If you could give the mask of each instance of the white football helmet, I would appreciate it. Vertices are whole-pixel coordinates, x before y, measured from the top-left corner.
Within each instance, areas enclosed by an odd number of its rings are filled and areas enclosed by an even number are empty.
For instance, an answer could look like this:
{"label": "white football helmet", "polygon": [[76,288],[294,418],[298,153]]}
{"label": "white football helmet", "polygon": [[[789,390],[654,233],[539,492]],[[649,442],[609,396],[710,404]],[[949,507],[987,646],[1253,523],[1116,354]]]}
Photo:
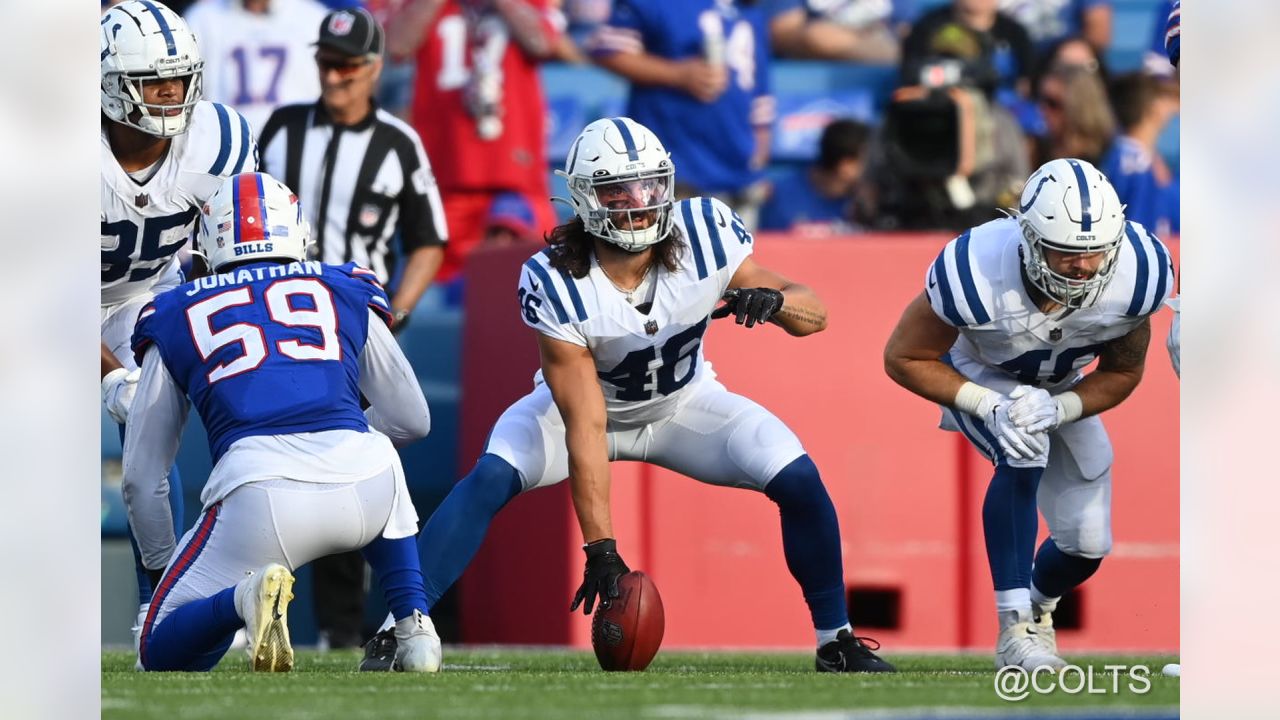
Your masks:
{"label": "white football helmet", "polygon": [[626,117],[599,119],[586,126],[571,147],[565,170],[555,172],[566,179],[571,197],[571,205],[589,233],[631,252],[638,252],[665,239],[671,231],[671,211],[674,193],[674,165],[656,135],[646,127]]}
{"label": "white football helmet", "polygon": [[[1028,279],[1053,300],[1067,307],[1082,308],[1095,302],[1112,278],[1125,226],[1124,208],[1111,184],[1103,174],[1087,161],[1069,158],[1052,160],[1039,168],[1026,182],[1017,211],[1011,213],[1018,221],[1022,231],[1022,259]],[[1045,259],[1045,249],[1068,253],[1105,253],[1102,264],[1092,277],[1081,279],[1070,278],[1053,271]]]}
{"label": "white football helmet", "polygon": [[[204,64],[194,36],[183,19],[163,4],[154,0],[129,0],[111,8],[101,19],[101,105],[103,113],[113,120],[158,137],[169,137],[185,133],[195,106],[202,97],[202,69]],[[168,78],[185,78],[185,95],[179,105],[148,104],[143,101],[143,82]]]}
{"label": "white football helmet", "polygon": [[196,253],[204,258],[215,272],[232,262],[270,260],[303,261],[311,241],[310,225],[304,217],[297,196],[281,182],[264,173],[243,173],[224,179],[219,189],[202,206]]}

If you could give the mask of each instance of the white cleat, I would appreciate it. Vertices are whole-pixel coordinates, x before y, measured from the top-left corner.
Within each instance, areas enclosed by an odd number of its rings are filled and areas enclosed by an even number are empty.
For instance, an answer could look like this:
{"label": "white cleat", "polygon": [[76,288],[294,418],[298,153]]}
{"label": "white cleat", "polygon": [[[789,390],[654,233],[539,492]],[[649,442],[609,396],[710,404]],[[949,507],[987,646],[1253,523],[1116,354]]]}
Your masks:
{"label": "white cleat", "polygon": [[1056,640],[1056,631],[1053,624],[1051,611],[1045,610],[1033,604],[1033,625],[1040,640],[1046,651],[1057,657],[1058,651]]}
{"label": "white cleat", "polygon": [[149,610],[149,603],[144,603],[139,606],[139,610],[134,624],[131,628],[135,653],[135,671],[144,671],[140,657],[140,640],[145,620]]}
{"label": "white cleat", "polygon": [[1044,638],[1039,635],[1035,623],[1024,620],[1010,625],[1002,630],[998,639],[995,660],[997,670],[1006,667],[1015,666],[1031,672],[1040,667],[1048,667],[1056,671],[1066,666],[1066,662],[1048,649]]}
{"label": "white cleat", "polygon": [[266,672],[287,672],[292,669],[294,656],[290,643],[287,621],[287,605],[293,598],[292,587],[295,579],[286,568],[278,564],[270,564],[251,574],[236,585],[234,598],[236,610],[244,620],[251,670]]}
{"label": "white cleat", "polygon": [[438,672],[442,665],[442,652],[441,643],[430,617],[415,609],[413,614],[396,622],[394,631],[396,642],[396,652],[392,670],[402,672]]}

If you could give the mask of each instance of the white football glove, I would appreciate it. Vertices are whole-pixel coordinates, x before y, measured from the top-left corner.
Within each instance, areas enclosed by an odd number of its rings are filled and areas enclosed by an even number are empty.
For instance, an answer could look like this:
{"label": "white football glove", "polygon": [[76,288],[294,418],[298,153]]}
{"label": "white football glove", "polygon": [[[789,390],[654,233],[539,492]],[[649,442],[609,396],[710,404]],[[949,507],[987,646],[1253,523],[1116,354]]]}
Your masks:
{"label": "white football glove", "polygon": [[1045,435],[1041,433],[1032,433],[1020,428],[1009,418],[1008,409],[1015,402],[1008,397],[1002,397],[988,414],[984,418],[985,425],[996,438],[1000,446],[1011,458],[1021,460],[1033,460],[1046,452],[1047,448]]}
{"label": "white football glove", "polygon": [[140,368],[130,371],[123,368],[117,368],[106,375],[102,380],[102,396],[104,405],[108,413],[114,421],[120,424],[125,424],[134,397],[141,372]]}
{"label": "white football glove", "polygon": [[1166,303],[1173,309],[1174,315],[1169,333],[1166,340],[1166,345],[1175,374],[1180,378],[1180,296],[1169,300]]}
{"label": "white football glove", "polygon": [[1019,385],[1007,396],[1015,401],[1008,407],[1008,417],[1018,428],[1030,434],[1051,432],[1059,426],[1062,416],[1060,405],[1046,390],[1025,385]]}

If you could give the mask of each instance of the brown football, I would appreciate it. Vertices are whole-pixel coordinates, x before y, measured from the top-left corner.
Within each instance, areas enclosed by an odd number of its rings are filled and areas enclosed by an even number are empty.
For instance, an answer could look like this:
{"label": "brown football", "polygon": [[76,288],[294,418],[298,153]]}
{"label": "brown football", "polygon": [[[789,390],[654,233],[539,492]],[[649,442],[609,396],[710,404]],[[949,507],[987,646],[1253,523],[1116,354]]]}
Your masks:
{"label": "brown football", "polygon": [[636,571],[619,577],[619,596],[606,608],[596,608],[592,622],[592,643],[599,664],[605,671],[643,671],[654,658],[662,641],[665,620],[661,598],[655,585],[645,573]]}

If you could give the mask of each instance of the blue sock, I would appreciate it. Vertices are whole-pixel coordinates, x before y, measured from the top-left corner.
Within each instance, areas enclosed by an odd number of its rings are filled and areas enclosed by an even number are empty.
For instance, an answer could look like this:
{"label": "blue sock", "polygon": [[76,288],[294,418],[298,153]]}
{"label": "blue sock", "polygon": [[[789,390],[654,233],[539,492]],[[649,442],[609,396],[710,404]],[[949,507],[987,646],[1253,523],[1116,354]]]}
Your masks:
{"label": "blue sock", "polygon": [[818,470],[808,455],[803,455],[792,462],[771,479],[764,493],[779,506],[784,553],[789,570],[800,585],[815,627],[820,630],[839,628],[848,622],[838,521],[834,507],[822,482]]}
{"label": "blue sock", "polygon": [[1035,557],[1032,578],[1036,588],[1045,596],[1051,598],[1059,598],[1075,587],[1081,584],[1095,573],[1103,559],[1099,558],[1085,558],[1064,553],[1051,538],[1046,538]]}
{"label": "blue sock", "polygon": [[1044,468],[1013,468],[1000,463],[989,485],[983,505],[983,523],[986,546],[994,587],[998,591],[1029,587],[1038,526],[1036,492]]}
{"label": "blue sock", "polygon": [[[181,480],[176,461],[170,469],[169,478],[169,500],[175,528],[175,538],[182,538],[184,521],[183,515],[184,509]],[[150,602],[153,592],[149,578],[142,563],[140,551],[138,547],[131,526],[126,522],[127,534],[130,542],[135,562],[135,570],[139,592],[139,604],[145,604]],[[125,432],[125,425],[118,426],[122,445],[124,440]]]}
{"label": "blue sock", "polygon": [[427,614],[429,606],[425,594],[422,572],[415,538],[411,536],[392,540],[379,536],[362,550],[364,557],[370,565],[382,588],[388,606],[397,620],[410,616],[415,608]]}
{"label": "blue sock", "polygon": [[213,668],[225,654],[231,643],[235,632],[245,624],[235,610],[234,601],[235,586],[231,586],[210,597],[195,600],[179,607],[143,636],[141,651],[143,664],[147,671],[207,671]]}
{"label": "blue sock", "polygon": [[508,463],[495,455],[485,453],[479,460],[471,472],[458,482],[428,520],[419,536],[418,545],[424,579],[428,608],[433,607],[445,591],[456,581],[480,547],[492,519],[502,507],[520,492],[521,485],[517,471]]}

